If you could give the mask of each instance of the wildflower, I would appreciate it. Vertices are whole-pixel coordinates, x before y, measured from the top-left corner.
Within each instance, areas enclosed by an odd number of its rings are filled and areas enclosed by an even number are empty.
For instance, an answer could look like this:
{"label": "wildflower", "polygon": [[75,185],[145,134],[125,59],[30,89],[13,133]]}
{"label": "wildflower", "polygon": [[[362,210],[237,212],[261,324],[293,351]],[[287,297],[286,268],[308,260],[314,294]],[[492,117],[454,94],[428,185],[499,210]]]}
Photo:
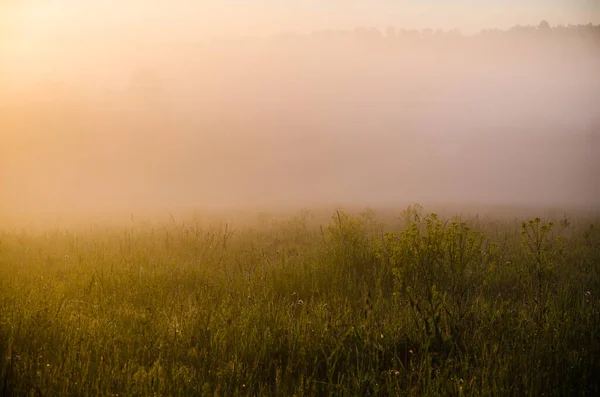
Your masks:
{"label": "wildflower", "polygon": [[586,297],[590,297],[591,295],[591,291],[586,291],[585,294]]}
{"label": "wildflower", "polygon": [[297,305],[300,306],[304,305],[304,301],[301,299],[300,298],[297,302]]}

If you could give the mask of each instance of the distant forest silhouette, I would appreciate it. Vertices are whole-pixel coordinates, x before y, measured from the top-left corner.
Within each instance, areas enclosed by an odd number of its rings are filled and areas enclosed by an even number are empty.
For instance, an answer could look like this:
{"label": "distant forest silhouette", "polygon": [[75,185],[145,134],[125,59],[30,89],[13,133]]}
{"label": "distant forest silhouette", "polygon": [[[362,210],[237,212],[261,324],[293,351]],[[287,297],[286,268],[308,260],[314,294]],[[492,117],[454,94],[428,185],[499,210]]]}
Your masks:
{"label": "distant forest silhouette", "polygon": [[508,29],[500,29],[496,28],[484,29],[474,34],[463,34],[460,29],[452,29],[448,30],[427,28],[421,29],[406,29],[399,27],[390,26],[383,30],[373,27],[358,26],[353,30],[335,30],[329,29],[317,30],[307,34],[295,32],[285,32],[276,36],[289,38],[296,37],[306,37],[324,39],[350,37],[361,39],[404,39],[427,38],[473,38],[502,37],[509,38],[517,36],[524,37],[549,37],[547,36],[569,38],[588,38],[598,40],[600,33],[600,25],[589,24],[563,25],[551,26],[548,21],[543,20],[537,25],[516,25]]}

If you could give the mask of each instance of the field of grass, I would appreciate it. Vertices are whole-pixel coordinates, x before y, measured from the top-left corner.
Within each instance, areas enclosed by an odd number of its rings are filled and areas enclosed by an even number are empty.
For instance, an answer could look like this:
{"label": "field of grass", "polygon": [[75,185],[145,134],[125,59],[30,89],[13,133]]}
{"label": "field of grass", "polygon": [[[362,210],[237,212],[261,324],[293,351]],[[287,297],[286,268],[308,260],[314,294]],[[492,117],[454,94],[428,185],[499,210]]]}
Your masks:
{"label": "field of grass", "polygon": [[132,218],[128,227],[47,228],[43,230],[7,230],[0,233],[0,396],[114,395],[157,396],[370,395],[600,395],[600,219],[592,217],[546,219],[473,217],[463,219],[427,214],[417,204],[383,220],[370,210],[360,213],[334,212],[327,223],[316,222],[308,211],[281,221],[263,216],[255,226],[215,225],[173,219],[166,223],[143,224]]}

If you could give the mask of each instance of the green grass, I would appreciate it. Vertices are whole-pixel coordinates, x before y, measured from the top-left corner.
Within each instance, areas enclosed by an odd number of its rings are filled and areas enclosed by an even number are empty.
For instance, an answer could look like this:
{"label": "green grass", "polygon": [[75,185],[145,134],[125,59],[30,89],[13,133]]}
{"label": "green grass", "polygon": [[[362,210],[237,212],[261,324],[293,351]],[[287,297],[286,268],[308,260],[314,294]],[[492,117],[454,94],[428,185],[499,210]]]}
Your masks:
{"label": "green grass", "polygon": [[318,226],[307,211],[287,220],[267,220],[263,213],[260,227],[237,227],[175,222],[151,225],[132,222],[130,227],[27,230],[4,231],[0,236],[0,394],[5,396],[112,395],[205,395],[362,395],[600,395],[600,219],[556,219],[553,225],[540,220],[442,219],[435,214],[423,215],[420,206],[411,206],[395,218],[379,219],[371,211],[355,215],[336,211],[327,225]]}

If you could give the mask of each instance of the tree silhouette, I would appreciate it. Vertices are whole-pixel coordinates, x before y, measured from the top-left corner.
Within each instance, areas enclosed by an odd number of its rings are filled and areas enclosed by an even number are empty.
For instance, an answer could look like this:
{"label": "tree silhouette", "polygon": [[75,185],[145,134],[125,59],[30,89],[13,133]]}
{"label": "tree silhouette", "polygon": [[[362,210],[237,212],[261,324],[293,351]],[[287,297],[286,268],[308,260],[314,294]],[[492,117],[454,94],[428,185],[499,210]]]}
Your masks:
{"label": "tree silhouette", "polygon": [[538,29],[544,31],[549,31],[551,28],[549,24],[546,20],[542,20],[538,26]]}

